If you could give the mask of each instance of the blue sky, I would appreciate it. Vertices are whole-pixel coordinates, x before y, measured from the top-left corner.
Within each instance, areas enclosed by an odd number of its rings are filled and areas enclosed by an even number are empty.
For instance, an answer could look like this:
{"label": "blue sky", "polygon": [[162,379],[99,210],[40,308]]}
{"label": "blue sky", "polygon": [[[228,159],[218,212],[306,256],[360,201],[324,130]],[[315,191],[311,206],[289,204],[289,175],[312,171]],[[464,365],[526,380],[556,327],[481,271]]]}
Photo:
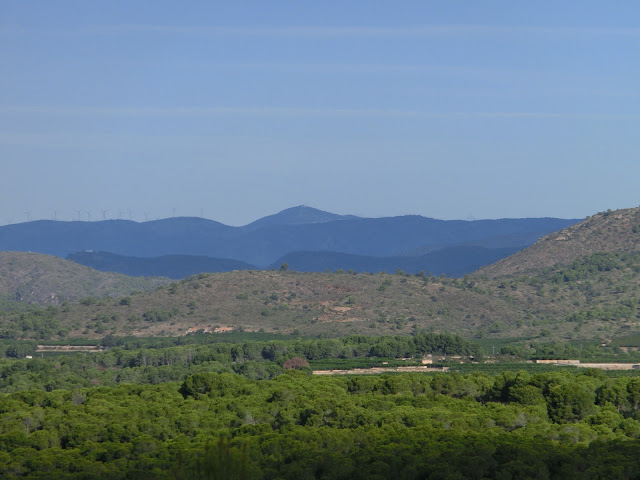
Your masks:
{"label": "blue sky", "polygon": [[236,226],[301,203],[337,213],[377,216],[412,214],[448,219],[549,216],[578,218],[603,210],[640,205],[640,4],[636,1],[603,2],[423,1],[410,2],[336,1],[159,2],[0,1],[0,224],[43,218],[72,219],[132,218],[139,221],[176,215],[207,217]]}

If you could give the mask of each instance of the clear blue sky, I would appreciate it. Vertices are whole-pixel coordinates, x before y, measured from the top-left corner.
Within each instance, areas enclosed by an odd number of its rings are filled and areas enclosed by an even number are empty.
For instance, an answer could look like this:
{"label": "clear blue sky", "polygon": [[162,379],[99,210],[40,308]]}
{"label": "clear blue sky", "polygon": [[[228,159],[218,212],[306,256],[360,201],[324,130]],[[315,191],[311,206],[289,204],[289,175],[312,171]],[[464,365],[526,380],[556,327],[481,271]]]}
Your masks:
{"label": "clear blue sky", "polygon": [[0,1],[0,224],[43,218],[73,219],[130,218],[141,220],[176,215],[209,217],[236,226],[301,203],[337,213],[377,216],[413,214],[450,219],[550,216],[578,218],[606,209],[640,205],[640,2],[538,1],[300,1],[187,2],[135,1]]}

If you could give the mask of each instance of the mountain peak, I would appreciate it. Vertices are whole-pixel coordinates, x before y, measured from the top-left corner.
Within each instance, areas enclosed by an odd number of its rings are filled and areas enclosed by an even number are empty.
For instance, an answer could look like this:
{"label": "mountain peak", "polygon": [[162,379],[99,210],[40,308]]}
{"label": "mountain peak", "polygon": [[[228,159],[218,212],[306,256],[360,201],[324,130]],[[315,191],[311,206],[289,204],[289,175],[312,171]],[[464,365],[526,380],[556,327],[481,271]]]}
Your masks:
{"label": "mountain peak", "polygon": [[359,218],[351,215],[340,215],[324,211],[304,205],[300,205],[285,209],[273,215],[267,216],[248,224],[245,228],[253,229],[273,225],[300,225],[318,223],[323,223],[340,220],[352,219]]}

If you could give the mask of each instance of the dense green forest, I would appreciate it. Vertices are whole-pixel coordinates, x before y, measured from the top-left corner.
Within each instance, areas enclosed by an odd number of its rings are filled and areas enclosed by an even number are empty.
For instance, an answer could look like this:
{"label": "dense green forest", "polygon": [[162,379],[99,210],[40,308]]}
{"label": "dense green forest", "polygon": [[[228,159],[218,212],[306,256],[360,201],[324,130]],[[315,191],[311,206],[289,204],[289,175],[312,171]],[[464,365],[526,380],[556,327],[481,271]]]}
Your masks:
{"label": "dense green forest", "polygon": [[640,380],[636,377],[609,378],[599,372],[587,371],[577,374],[563,371],[535,374],[513,372],[490,376],[485,374],[407,374],[340,378],[311,376],[307,372],[292,370],[271,380],[254,380],[235,374],[204,372],[189,376],[185,381],[148,385],[22,391],[0,396],[0,472],[3,477],[38,478],[282,478],[293,479],[320,478],[442,478],[636,478],[640,473],[640,422]]}
{"label": "dense green forest", "polygon": [[[498,364],[470,363],[485,356],[482,346],[457,336],[422,332],[413,336],[377,337],[352,336],[339,339],[296,339],[258,334],[239,334],[139,339],[107,338],[112,347],[103,353],[76,353],[28,359],[0,360],[0,476],[8,478],[150,478],[263,478],[267,479],[344,478],[445,478],[634,478],[640,475],[640,380],[635,372],[605,372],[525,363],[508,344],[500,348]],[[327,365],[340,367],[407,363],[398,357],[420,358],[428,354],[452,368],[448,373],[403,373],[333,377],[311,375],[311,369]],[[527,354],[549,356],[580,352],[580,348],[559,344],[541,344]],[[302,358],[298,368],[287,369],[291,359]],[[599,355],[598,349],[590,346],[581,352]]]}

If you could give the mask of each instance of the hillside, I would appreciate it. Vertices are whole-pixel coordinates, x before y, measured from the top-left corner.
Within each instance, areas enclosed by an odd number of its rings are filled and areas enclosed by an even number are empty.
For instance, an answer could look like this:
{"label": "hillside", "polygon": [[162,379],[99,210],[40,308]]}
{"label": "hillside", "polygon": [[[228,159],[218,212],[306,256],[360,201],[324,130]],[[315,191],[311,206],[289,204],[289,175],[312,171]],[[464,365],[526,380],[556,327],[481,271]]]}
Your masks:
{"label": "hillside", "polygon": [[[461,280],[418,275],[390,274],[307,273],[271,271],[244,271],[199,275],[153,291],[119,299],[105,299],[77,304],[52,314],[68,335],[100,338],[107,334],[147,336],[160,335],[180,335],[199,330],[210,332],[232,330],[260,331],[324,336],[406,334],[422,329],[439,332],[458,333],[468,338],[499,337],[557,340],[608,339],[639,332],[640,255],[602,253],[579,259],[570,265],[549,269],[542,275],[507,279],[492,279],[467,276]],[[11,338],[27,338],[39,335],[37,325],[42,319],[33,318],[30,327],[34,331],[6,333]],[[5,315],[0,320],[2,330],[15,329],[17,316]]]}
{"label": "hillside", "polygon": [[[462,318],[467,333],[472,335],[483,321],[482,314],[508,318],[513,310],[509,304],[477,291],[452,287],[436,279],[379,274],[331,274],[264,271],[239,271],[229,273],[205,274],[175,283],[152,292],[138,294],[122,299],[106,299],[78,304],[57,313],[56,317],[72,336],[101,337],[108,333],[120,335],[184,335],[190,330],[242,329],[246,330],[289,333],[297,331],[303,334],[340,336],[351,333],[383,334],[411,332],[414,326],[442,329],[457,328]],[[5,317],[4,328],[10,328],[10,317]]]}
{"label": "hillside", "polygon": [[66,301],[74,301],[84,297],[124,296],[136,290],[141,291],[152,289],[160,285],[168,283],[168,279],[147,279],[127,277],[123,275],[100,272],[73,262],[52,256],[35,253],[15,252],[0,252],[0,296],[8,299],[40,304],[60,304]]}
{"label": "hillside", "polygon": [[557,264],[568,264],[580,257],[598,252],[622,252],[627,253],[640,252],[640,208],[629,208],[620,210],[603,212],[592,216],[581,222],[545,236],[533,245],[513,255],[480,270],[479,274],[493,277],[518,275],[538,272],[547,267],[551,267]]}

